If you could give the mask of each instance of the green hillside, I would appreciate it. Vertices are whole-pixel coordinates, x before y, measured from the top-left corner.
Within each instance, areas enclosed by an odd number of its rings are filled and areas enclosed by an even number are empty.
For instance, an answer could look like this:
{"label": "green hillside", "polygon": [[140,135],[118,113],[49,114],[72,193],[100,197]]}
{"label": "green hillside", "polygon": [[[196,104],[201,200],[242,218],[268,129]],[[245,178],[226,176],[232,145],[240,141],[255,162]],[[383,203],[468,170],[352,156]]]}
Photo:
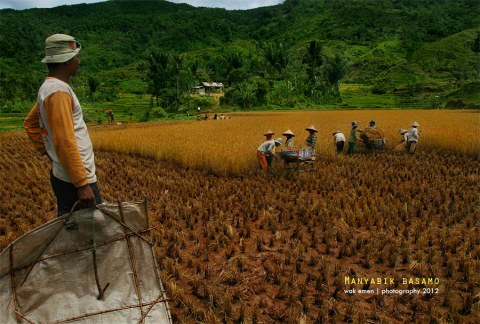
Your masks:
{"label": "green hillside", "polygon": [[127,113],[132,118],[149,117],[149,110],[157,106],[170,114],[199,105],[217,105],[206,99],[193,98],[189,95],[191,87],[203,81],[220,81],[229,86],[220,102],[222,109],[252,109],[304,107],[407,107],[464,107],[479,108],[478,89],[480,65],[480,2],[468,0],[336,0],[288,0],[280,5],[249,10],[233,10],[201,8],[161,1],[110,1],[101,3],[64,6],[50,9],[0,10],[0,113],[6,114],[24,113],[35,99],[36,91],[46,72],[46,67],[41,62],[44,39],[55,32],[74,35],[82,44],[81,58],[82,69],[72,83],[85,106],[99,108],[124,98],[143,98]]}

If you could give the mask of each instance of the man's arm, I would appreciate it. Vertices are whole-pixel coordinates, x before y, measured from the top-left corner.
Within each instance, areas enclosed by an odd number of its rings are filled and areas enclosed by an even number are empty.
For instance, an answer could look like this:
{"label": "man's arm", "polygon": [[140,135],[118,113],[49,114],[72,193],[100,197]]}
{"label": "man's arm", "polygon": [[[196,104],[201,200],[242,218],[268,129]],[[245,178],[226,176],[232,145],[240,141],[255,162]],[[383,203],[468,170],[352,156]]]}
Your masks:
{"label": "man's arm", "polygon": [[39,120],[38,103],[34,105],[25,119],[23,124],[28,136],[33,144],[36,150],[42,154],[42,155],[46,155],[46,150],[45,146],[43,142]]}

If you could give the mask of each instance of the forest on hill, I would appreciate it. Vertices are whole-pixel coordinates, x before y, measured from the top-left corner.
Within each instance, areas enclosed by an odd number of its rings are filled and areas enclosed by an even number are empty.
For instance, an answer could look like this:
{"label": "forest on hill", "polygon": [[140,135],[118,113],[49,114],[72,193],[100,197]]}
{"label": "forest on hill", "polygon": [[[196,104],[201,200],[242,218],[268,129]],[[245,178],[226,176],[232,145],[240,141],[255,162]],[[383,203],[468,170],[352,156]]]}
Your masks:
{"label": "forest on hill", "polygon": [[229,10],[209,8],[196,8],[186,4],[176,4],[161,0],[147,1],[110,1],[106,2],[17,11],[9,9],[0,10],[0,113],[18,113],[27,110],[35,99],[37,89],[45,75],[46,68],[40,61],[44,54],[44,39],[53,33],[72,34],[82,44],[80,73],[72,81],[81,101],[93,103],[114,102],[124,95],[149,97],[149,104],[140,112],[145,119],[199,106],[209,108],[215,105],[211,97],[191,96],[191,88],[201,82],[223,82],[227,88],[220,100],[221,106],[237,109],[259,109],[272,106],[285,107],[353,107],[345,102],[349,94],[341,89],[363,88],[362,96],[378,98],[380,106],[383,98],[395,98],[395,106],[414,107],[418,101],[425,108],[480,108],[480,2],[475,0],[287,0],[279,5],[248,10]]}

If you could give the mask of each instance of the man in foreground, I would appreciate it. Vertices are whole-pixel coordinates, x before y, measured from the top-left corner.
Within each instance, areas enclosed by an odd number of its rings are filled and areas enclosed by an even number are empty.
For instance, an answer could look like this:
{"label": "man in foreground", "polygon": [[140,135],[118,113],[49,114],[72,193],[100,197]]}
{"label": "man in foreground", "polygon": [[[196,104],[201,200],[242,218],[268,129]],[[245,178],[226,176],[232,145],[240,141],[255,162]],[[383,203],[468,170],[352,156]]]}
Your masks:
{"label": "man in foreground", "polygon": [[35,147],[42,155],[46,155],[52,162],[50,177],[51,184],[57,200],[58,216],[69,213],[78,200],[83,208],[93,207],[102,201],[96,177],[93,148],[83,117],[82,109],[77,97],[68,83],[71,77],[76,75],[80,62],[78,54],[82,46],[71,36],[62,34],[56,34],[47,38],[45,42],[45,49],[46,55],[42,62],[48,65],[48,75],[38,92],[37,101],[25,120],[24,125],[28,135]]}

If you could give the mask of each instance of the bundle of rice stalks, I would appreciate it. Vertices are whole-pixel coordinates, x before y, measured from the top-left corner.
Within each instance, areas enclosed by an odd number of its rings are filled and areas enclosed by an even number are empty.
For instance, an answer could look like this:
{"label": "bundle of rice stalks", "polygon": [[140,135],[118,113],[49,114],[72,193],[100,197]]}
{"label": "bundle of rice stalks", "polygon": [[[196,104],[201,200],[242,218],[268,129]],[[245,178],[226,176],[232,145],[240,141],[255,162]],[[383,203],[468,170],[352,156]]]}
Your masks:
{"label": "bundle of rice stalks", "polygon": [[364,131],[364,133],[362,133],[362,137],[364,137],[368,140],[374,140],[383,139],[384,137],[384,131],[378,128],[369,128]]}
{"label": "bundle of rice stalks", "polygon": [[403,143],[399,143],[401,144],[396,145],[393,150],[396,153],[400,153],[406,150],[405,145]]}

